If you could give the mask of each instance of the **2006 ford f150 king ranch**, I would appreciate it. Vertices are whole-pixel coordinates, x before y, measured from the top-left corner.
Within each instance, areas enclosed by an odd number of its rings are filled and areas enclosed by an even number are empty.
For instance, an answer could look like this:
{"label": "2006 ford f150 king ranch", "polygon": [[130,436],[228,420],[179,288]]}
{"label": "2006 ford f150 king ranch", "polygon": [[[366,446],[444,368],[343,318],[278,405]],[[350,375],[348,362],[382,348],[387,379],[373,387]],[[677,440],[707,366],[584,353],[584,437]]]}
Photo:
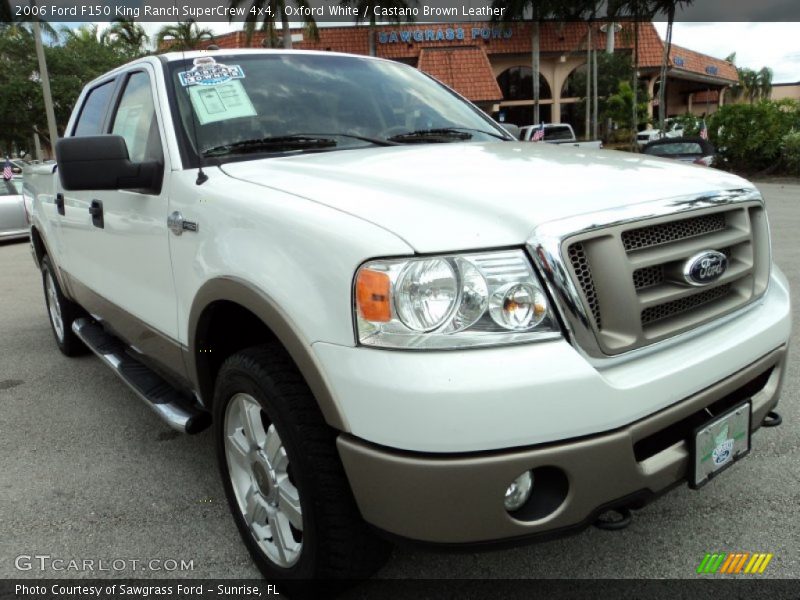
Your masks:
{"label": "2006 ford f150 king ranch", "polygon": [[330,53],[237,50],[175,53],[141,59],[107,74],[85,87],[57,150],[57,165],[31,166],[25,181],[34,257],[42,273],[46,302],[57,345],[69,357],[91,348],[169,425],[190,433],[212,426],[225,492],[241,536],[267,578],[364,577],[387,557],[387,538],[446,545],[510,543],[575,531],[610,509],[636,508],[683,481],[698,488],[751,450],[751,437],[778,404],[790,329],[788,282],[772,261],[765,204],[755,186],[732,174],[639,155],[519,142],[468,101],[412,67],[386,60]]}

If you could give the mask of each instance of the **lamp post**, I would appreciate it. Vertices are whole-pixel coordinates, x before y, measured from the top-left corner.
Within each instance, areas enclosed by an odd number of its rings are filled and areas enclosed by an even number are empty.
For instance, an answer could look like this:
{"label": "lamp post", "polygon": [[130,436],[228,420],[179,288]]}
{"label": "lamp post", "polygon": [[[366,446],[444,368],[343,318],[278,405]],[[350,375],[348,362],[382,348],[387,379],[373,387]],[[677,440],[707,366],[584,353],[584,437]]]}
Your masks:
{"label": "lamp post", "polygon": [[[36,51],[39,66],[39,70],[49,134],[51,143],[51,151],[54,155],[55,149],[55,143],[58,138],[50,85],[49,77],[41,36],[41,29],[38,20],[33,19],[33,27]],[[31,5],[35,5],[34,1]]]}

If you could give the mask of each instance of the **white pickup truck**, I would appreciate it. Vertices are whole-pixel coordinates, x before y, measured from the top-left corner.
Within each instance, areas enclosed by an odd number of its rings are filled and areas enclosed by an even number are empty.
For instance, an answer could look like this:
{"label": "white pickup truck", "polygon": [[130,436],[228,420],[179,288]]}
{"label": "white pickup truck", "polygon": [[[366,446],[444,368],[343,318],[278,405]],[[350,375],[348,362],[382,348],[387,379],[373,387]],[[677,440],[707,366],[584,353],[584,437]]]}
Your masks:
{"label": "white pickup truck", "polygon": [[750,451],[752,433],[769,421],[779,398],[790,329],[788,280],[772,262],[765,204],[755,186],[734,175],[644,156],[517,142],[475,106],[412,67],[386,60],[332,53],[227,50],[146,57],[88,83],[57,146],[57,165],[33,165],[26,174],[25,193],[31,201],[31,241],[56,342],[67,357],[91,349],[166,423],[188,434],[212,426],[225,493],[243,540],[267,578],[366,577],[387,557],[387,539],[406,539],[443,546],[521,542],[585,528],[605,511],[637,508],[684,481],[698,488]]}
{"label": "white pickup truck", "polygon": [[[533,125],[528,125],[519,128],[519,140],[528,142],[533,141],[541,141],[552,144],[563,145],[594,149],[601,149],[603,145],[601,140],[578,141],[571,125],[566,123],[543,123],[539,126]],[[536,134],[538,130],[543,130],[543,134],[540,139],[536,139]]]}

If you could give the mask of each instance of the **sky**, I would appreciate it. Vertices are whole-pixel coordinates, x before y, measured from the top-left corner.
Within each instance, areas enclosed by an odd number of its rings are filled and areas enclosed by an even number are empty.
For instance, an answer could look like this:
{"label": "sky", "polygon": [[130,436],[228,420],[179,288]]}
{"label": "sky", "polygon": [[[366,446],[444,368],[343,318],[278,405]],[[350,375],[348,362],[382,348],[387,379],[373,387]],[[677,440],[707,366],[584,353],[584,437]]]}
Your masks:
{"label": "sky", "polygon": [[[774,70],[773,83],[800,82],[800,22],[780,22],[774,23],[740,22],[710,23],[680,22],[673,26],[673,43],[722,59],[736,51],[736,64],[740,67],[747,67],[757,70],[766,65]],[[223,22],[202,24],[219,34],[239,29],[241,25]],[[152,36],[166,23],[142,23],[148,34]],[[663,40],[666,32],[666,23],[656,22],[656,27]],[[98,23],[101,29],[108,24]]]}

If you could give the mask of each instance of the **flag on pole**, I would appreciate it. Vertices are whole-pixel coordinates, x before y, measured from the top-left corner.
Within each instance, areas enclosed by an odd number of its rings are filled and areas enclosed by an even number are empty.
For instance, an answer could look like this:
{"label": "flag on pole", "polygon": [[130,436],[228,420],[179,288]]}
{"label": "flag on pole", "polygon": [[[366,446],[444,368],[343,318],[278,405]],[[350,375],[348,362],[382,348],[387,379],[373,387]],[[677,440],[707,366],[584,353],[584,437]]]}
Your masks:
{"label": "flag on pole", "polygon": [[702,139],[708,140],[708,132],[705,120],[703,119],[701,123],[700,130],[699,134]]}
{"label": "flag on pole", "polygon": [[544,141],[544,123],[541,123],[539,127],[535,130],[532,137],[532,141],[535,142]]}
{"label": "flag on pole", "polygon": [[12,166],[10,161],[7,157],[3,169],[3,179],[7,181],[13,178]]}

